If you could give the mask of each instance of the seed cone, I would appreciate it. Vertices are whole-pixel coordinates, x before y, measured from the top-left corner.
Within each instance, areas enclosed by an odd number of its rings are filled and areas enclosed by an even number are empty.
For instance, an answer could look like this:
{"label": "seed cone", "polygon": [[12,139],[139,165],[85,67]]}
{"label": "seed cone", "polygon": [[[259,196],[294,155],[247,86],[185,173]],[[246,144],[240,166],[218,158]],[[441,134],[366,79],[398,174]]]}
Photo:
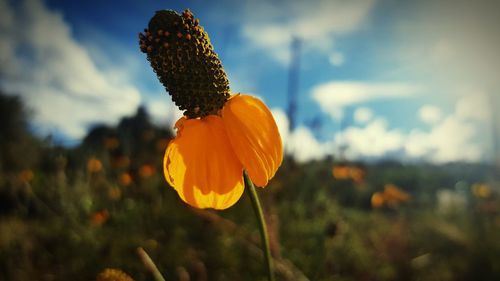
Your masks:
{"label": "seed cone", "polygon": [[140,50],[147,54],[148,59],[159,79],[171,96],[176,105],[181,109],[188,118],[195,118],[217,113],[222,107],[229,97],[229,83],[221,63],[210,42],[208,35],[199,24],[199,20],[194,18],[190,11],[186,10],[180,15],[174,11],[168,10],[157,11],[150,21],[148,28],[139,34]]}

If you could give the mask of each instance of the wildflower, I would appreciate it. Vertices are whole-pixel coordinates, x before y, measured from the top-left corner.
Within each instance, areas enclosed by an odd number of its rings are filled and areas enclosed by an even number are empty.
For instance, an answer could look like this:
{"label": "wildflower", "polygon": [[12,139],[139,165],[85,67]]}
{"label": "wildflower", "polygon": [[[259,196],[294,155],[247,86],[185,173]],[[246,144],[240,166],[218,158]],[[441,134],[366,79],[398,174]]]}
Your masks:
{"label": "wildflower", "polygon": [[34,178],[34,174],[32,170],[28,169],[26,169],[19,172],[18,177],[21,181],[25,182],[29,182]]}
{"label": "wildflower", "polygon": [[93,173],[97,173],[101,171],[103,167],[102,163],[99,159],[92,157],[87,162],[87,168],[88,172]]}
{"label": "wildflower", "polygon": [[385,184],[383,192],[376,192],[372,194],[371,200],[371,204],[373,208],[380,208],[383,206],[392,207],[396,207],[403,203],[404,203],[410,200],[411,196],[407,193],[397,186],[393,184]]}
{"label": "wildflower", "polygon": [[133,181],[132,176],[128,173],[121,173],[119,177],[119,183],[124,186],[129,186],[132,182]]}
{"label": "wildflower", "polygon": [[354,183],[359,184],[365,183],[364,182],[366,173],[364,169],[360,167],[353,166],[350,170],[350,176]]}
{"label": "wildflower", "polygon": [[392,206],[396,206],[400,204],[400,203],[404,203],[410,200],[410,195],[397,186],[393,184],[386,184],[384,187],[384,193],[383,191],[384,198],[387,204],[388,205]]}
{"label": "wildflower", "polygon": [[488,198],[490,197],[492,193],[491,189],[488,184],[482,183],[475,183],[471,188],[474,195],[479,198]]}
{"label": "wildflower", "polygon": [[148,178],[152,176],[155,172],[155,168],[151,165],[147,164],[143,164],[145,165],[142,165],[139,171],[139,175],[143,178]]}
{"label": "wildflower", "polygon": [[342,180],[351,180],[355,183],[357,184],[361,184],[364,182],[365,176],[365,170],[361,167],[353,166],[345,164],[337,164],[333,166],[332,170],[332,174],[335,179]]}
{"label": "wildflower", "polygon": [[122,193],[120,188],[116,187],[111,187],[108,191],[108,195],[110,199],[115,200],[117,200],[121,198]]}
{"label": "wildflower", "polygon": [[383,206],[384,202],[384,198],[383,194],[379,192],[376,192],[372,194],[371,199],[371,204],[373,208],[379,208]]}
{"label": "wildflower", "polygon": [[277,127],[270,111],[263,102],[252,96],[240,94],[231,95],[228,80],[217,55],[214,51],[207,34],[188,9],[180,15],[172,11],[157,11],[149,23],[149,28],[139,35],[141,51],[145,52],[156,74],[180,109],[185,111],[183,116],[176,123],[177,136],[168,144],[164,158],[164,172],[166,180],[178,193],[181,199],[193,207],[223,209],[230,207],[241,197],[244,188],[243,169],[247,172],[251,180],[258,186],[264,187],[274,175],[281,163],[283,156],[281,139]]}
{"label": "wildflower", "polygon": [[107,268],[104,270],[97,276],[96,281],[134,281],[131,277],[121,270],[119,269]]}
{"label": "wildflower", "polygon": [[106,209],[102,209],[104,210],[97,211],[92,214],[90,218],[90,221],[92,225],[96,226],[100,226],[102,225],[108,220],[110,215],[108,210]]}
{"label": "wildflower", "polygon": [[333,169],[332,170],[333,177],[336,179],[341,179],[341,180],[350,178],[349,171],[349,166],[348,166],[344,164],[339,164],[341,165],[334,165]]}

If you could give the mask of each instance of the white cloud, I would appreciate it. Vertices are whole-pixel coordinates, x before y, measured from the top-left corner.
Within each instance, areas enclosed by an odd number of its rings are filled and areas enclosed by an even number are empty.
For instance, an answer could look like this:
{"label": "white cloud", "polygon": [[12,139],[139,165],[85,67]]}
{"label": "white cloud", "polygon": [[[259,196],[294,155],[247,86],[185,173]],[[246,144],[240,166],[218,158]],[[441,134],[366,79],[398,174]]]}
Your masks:
{"label": "white cloud", "polygon": [[382,157],[391,152],[394,152],[401,149],[404,143],[404,135],[399,131],[394,129],[390,130],[387,123],[384,119],[378,118],[370,122],[364,127],[350,127],[335,136],[335,143],[337,147],[347,145],[346,156],[357,159],[365,157],[372,158]]}
{"label": "white cloud", "polygon": [[283,142],[286,146],[287,140],[288,142],[289,128],[289,121],[285,112],[285,111],[280,108],[273,108],[271,111],[276,123],[282,139]]}
{"label": "white cloud", "polygon": [[288,31],[284,27],[276,26],[268,26],[264,28],[260,26],[248,25],[243,27],[242,33],[245,37],[250,38],[253,44],[259,48],[267,49],[272,57],[278,61],[283,63],[287,63],[289,59],[289,53],[287,49],[290,44],[292,37]]}
{"label": "white cloud", "polygon": [[265,1],[249,1],[246,16],[242,18],[243,22],[242,34],[256,47],[264,49],[275,59],[280,62],[286,63],[289,59],[288,49],[292,38],[296,37],[303,40],[305,49],[324,52],[327,56],[333,49],[333,36],[353,31],[361,25],[367,17],[373,6],[374,1],[359,0],[351,1],[329,0],[297,1],[287,1],[286,3]]}
{"label": "white cloud", "polygon": [[419,109],[418,114],[420,120],[428,124],[434,124],[441,120],[442,116],[442,112],[441,111],[438,107],[431,105],[424,105]]}
{"label": "white cloud", "polygon": [[290,134],[288,140],[286,144],[286,151],[292,155],[296,161],[301,163],[306,162],[313,160],[322,160],[328,155],[332,154],[333,152],[331,144],[327,142],[322,143],[317,140],[309,129],[305,127],[298,127]]}
{"label": "white cloud", "polygon": [[173,130],[174,127],[177,120],[183,116],[183,112],[172,102],[170,98],[164,96],[161,98],[157,98],[146,103],[147,110],[150,114],[152,118],[153,123],[159,126],[163,127],[167,127]]}
{"label": "white cloud", "polygon": [[312,90],[312,97],[317,102],[321,109],[335,119],[340,119],[343,114],[343,110],[345,107],[377,99],[386,98],[401,98],[411,96],[417,89],[412,85],[401,83],[369,83],[353,81],[345,81],[339,82],[333,81],[316,86]]}
{"label": "white cloud", "polygon": [[[465,95],[456,101],[455,111],[439,121],[434,123],[434,126],[427,132],[418,129],[412,131],[408,136],[405,148],[407,155],[414,158],[421,158],[440,163],[452,161],[479,161],[483,159],[487,156],[488,144],[487,140],[490,138],[484,130],[487,124],[484,119],[487,114],[488,109],[483,103],[484,101],[478,96]],[[478,108],[475,106],[484,106],[479,109],[482,113],[478,113]]]}
{"label": "white cloud", "polygon": [[355,111],[355,120],[362,126],[351,126],[336,134],[331,141],[321,141],[314,137],[313,133],[306,127],[299,127],[293,132],[288,132],[288,120],[285,112],[281,109],[276,108],[271,111],[276,121],[288,154],[292,155],[297,162],[304,162],[322,159],[334,153],[340,153],[335,148],[345,147],[345,156],[349,159],[378,159],[393,155],[402,160],[421,160],[436,163],[443,163],[457,161],[475,162],[485,160],[488,154],[488,148],[487,141],[491,136],[484,136],[481,130],[484,125],[484,121],[478,119],[477,116],[463,113],[462,105],[467,102],[470,97],[465,96],[456,101],[456,110],[445,116],[439,110],[439,118],[434,118],[430,130],[415,129],[408,133],[396,128],[390,128],[388,123],[384,118],[376,117],[370,109],[362,107]]}
{"label": "white cloud", "polygon": [[433,162],[441,163],[453,161],[479,161],[483,157],[484,150],[473,140],[477,135],[476,125],[460,118],[456,114],[452,114],[439,123],[428,132],[424,132],[420,130],[415,130],[410,133],[405,144],[405,149],[408,156],[414,158],[419,158],[429,160]]}
{"label": "white cloud", "polygon": [[40,0],[28,0],[18,4],[10,6],[2,1],[0,12],[2,36],[2,45],[7,46],[0,48],[0,58],[3,68],[10,70],[3,73],[2,85],[8,92],[21,94],[27,103],[34,111],[35,122],[45,133],[58,132],[77,140],[84,135],[87,127],[95,122],[114,123],[122,116],[132,114],[140,103],[140,94],[137,88],[125,77],[116,74],[118,70],[109,69],[105,71],[99,68],[87,50],[72,37],[71,30],[61,14],[50,10]]}
{"label": "white cloud", "polygon": [[298,127],[293,132],[289,132],[289,122],[285,112],[279,108],[273,108],[272,112],[282,138],[286,153],[290,154],[296,161],[301,163],[313,160],[320,160],[333,153],[330,142],[321,142],[317,140],[309,129],[305,127]]}
{"label": "white cloud", "polygon": [[380,118],[376,118],[363,127],[350,127],[335,136],[336,147],[347,146],[346,154],[350,159],[379,158],[393,154],[408,160],[422,160],[434,163],[443,163],[457,161],[477,162],[485,159],[487,147],[480,133],[481,124],[476,120],[462,116],[456,111],[439,120],[434,119],[431,130],[414,129],[408,135],[397,129],[390,129],[386,121]]}
{"label": "white cloud", "polygon": [[354,113],[354,120],[358,123],[363,124],[369,121],[373,118],[373,111],[366,107],[360,107],[359,109],[358,107]]}

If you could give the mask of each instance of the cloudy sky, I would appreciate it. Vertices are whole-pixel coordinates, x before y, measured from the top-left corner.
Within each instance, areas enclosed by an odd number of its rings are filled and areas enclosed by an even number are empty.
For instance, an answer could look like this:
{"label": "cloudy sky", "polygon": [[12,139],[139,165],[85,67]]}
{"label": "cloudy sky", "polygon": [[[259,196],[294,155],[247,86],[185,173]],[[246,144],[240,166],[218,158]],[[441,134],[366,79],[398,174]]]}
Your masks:
{"label": "cloudy sky", "polygon": [[[422,1],[369,0],[363,1],[324,0],[302,1],[298,0],[146,1],[110,1],[0,0],[0,85],[3,92],[20,95],[33,111],[33,130],[40,135],[52,134],[58,141],[68,144],[77,143],[89,127],[97,123],[116,124],[120,117],[133,114],[139,105],[145,105],[157,124],[171,127],[180,114],[173,105],[138,47],[137,36],[157,9],[171,9],[179,11],[190,8],[208,32],[228,74],[232,91],[254,94],[263,99],[273,111],[288,151],[299,161],[308,161],[338,154],[341,149],[346,159],[394,159],[440,163],[455,161],[491,161],[494,147],[494,126],[499,114],[492,110],[499,106],[500,74],[500,6],[498,1]],[[293,37],[300,41],[297,99],[296,127],[290,132],[286,112],[289,68],[292,62],[290,48]]]}

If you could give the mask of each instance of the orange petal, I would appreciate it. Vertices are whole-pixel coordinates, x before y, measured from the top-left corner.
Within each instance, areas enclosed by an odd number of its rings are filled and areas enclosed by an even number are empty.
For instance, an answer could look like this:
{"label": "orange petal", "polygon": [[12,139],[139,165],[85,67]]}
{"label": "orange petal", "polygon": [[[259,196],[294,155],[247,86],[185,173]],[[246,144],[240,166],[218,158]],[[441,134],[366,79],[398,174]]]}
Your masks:
{"label": "orange petal", "polygon": [[171,141],[166,150],[164,160],[164,174],[167,181],[178,193],[182,200],[195,208],[204,208],[225,209],[236,203],[243,193],[244,187],[242,175],[243,167],[234,152],[229,141],[221,117],[211,115],[201,119],[190,119],[182,118],[175,124],[178,130],[176,138]]}
{"label": "orange petal", "polygon": [[281,164],[283,157],[283,149],[280,135],[276,124],[270,111],[263,102],[256,98],[246,95],[237,95],[229,99],[222,111],[222,117],[231,143],[236,154],[242,163],[252,181],[258,186],[264,187],[274,175]]}

